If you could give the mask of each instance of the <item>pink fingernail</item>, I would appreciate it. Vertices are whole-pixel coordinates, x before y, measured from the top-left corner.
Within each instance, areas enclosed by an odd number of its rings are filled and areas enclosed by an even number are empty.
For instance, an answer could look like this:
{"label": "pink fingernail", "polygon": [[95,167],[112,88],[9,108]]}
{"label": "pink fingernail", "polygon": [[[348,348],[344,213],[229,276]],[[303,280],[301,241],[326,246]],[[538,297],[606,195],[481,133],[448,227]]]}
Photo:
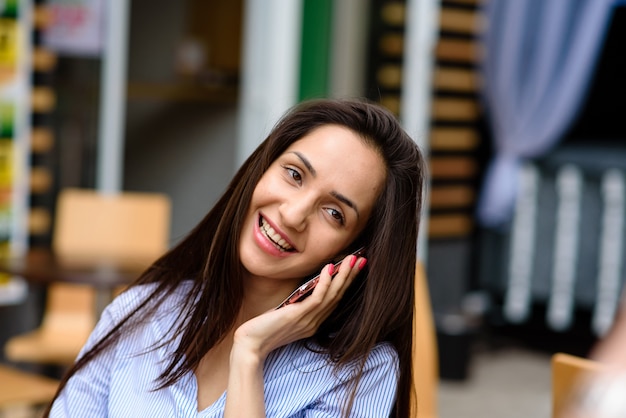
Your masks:
{"label": "pink fingernail", "polygon": [[359,264],[358,268],[360,269],[358,270],[362,270],[365,266],[367,263],[367,259],[365,258],[363,258]]}
{"label": "pink fingernail", "polygon": [[329,263],[328,269],[328,273],[329,275],[333,275],[335,269],[335,265],[331,263],[330,265]]}
{"label": "pink fingernail", "polygon": [[350,268],[353,268],[355,265],[357,259],[358,258],[354,255],[351,256],[350,264]]}

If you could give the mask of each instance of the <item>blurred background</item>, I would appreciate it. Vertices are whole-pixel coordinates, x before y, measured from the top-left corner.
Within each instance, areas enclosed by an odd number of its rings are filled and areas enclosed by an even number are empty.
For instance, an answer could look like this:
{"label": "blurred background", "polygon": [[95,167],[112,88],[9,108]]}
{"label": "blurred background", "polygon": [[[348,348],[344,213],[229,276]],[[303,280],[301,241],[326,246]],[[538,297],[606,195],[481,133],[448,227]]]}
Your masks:
{"label": "blurred background", "polygon": [[[57,196],[65,188],[165,193],[171,200],[170,245],[175,244],[204,216],[236,170],[286,109],[302,100],[319,97],[365,97],[392,110],[427,155],[431,179],[419,253],[426,266],[437,336],[441,417],[503,415],[472,412],[466,401],[484,409],[484,399],[502,390],[503,410],[511,417],[511,402],[539,405],[539,412],[518,408],[523,417],[549,410],[549,354],[560,351],[583,355],[611,328],[626,273],[625,219],[626,125],[622,120],[626,87],[626,2],[614,0],[212,0],[8,0],[0,3],[0,252],[6,257],[53,245]],[[0,277],[0,346],[14,335],[37,326],[44,311],[45,291],[10,275]]]}

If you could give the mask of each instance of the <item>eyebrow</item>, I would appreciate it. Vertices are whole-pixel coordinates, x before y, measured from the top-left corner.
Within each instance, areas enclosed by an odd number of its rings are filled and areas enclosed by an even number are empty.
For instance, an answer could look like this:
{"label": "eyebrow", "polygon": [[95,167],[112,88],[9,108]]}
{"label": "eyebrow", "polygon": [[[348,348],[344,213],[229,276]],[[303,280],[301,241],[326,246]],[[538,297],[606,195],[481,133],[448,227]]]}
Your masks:
{"label": "eyebrow", "polygon": [[301,161],[306,167],[313,177],[317,177],[317,173],[313,166],[312,166],[310,162],[304,155],[297,151],[293,151],[293,155],[294,153]]}
{"label": "eyebrow", "polygon": [[[338,200],[342,202],[355,211],[358,220],[360,214],[357,205],[351,200],[344,195],[332,190],[330,194]],[[296,155],[306,167],[313,177],[318,176],[316,171],[308,159],[304,155],[297,151],[291,152]]]}
{"label": "eyebrow", "polygon": [[343,195],[337,192],[333,191],[330,194],[354,210],[357,216],[357,220],[359,218],[360,214],[357,207],[353,202]]}

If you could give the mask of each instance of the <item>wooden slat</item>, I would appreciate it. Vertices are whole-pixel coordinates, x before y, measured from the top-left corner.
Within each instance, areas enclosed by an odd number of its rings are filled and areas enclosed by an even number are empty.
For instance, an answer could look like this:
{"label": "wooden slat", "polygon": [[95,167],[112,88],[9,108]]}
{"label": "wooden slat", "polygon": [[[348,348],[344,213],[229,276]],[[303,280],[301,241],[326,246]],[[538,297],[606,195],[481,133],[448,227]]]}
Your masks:
{"label": "wooden slat", "polygon": [[434,156],[430,158],[430,173],[433,179],[470,179],[476,176],[478,169],[477,163],[473,158],[461,156],[447,157],[438,157]]}
{"label": "wooden slat", "polygon": [[386,55],[392,57],[402,57],[404,52],[404,38],[402,35],[394,33],[384,35],[379,42],[379,50]]}
{"label": "wooden slat", "polygon": [[402,2],[398,1],[390,1],[385,4],[381,9],[381,17],[384,22],[389,25],[395,26],[399,26],[404,25],[405,21],[405,6]]}
{"label": "wooden slat", "polygon": [[377,72],[377,80],[380,85],[387,88],[400,88],[402,84],[402,67],[399,65],[386,65],[379,68]]}
{"label": "wooden slat", "polygon": [[465,207],[473,205],[475,200],[475,192],[472,187],[464,185],[455,185],[451,186],[433,186],[431,190],[429,200],[431,209],[445,209]]}
{"label": "wooden slat", "polygon": [[30,209],[28,217],[28,230],[30,235],[41,235],[49,233],[51,229],[52,218],[50,212],[47,208],[38,207],[34,207]]}
{"label": "wooden slat", "polygon": [[473,219],[468,214],[431,214],[429,218],[428,231],[429,238],[446,238],[463,237],[471,234],[474,224]]}
{"label": "wooden slat", "polygon": [[36,153],[43,153],[47,152],[51,150],[54,144],[54,137],[51,129],[40,127],[34,127],[31,131],[31,152]]}
{"label": "wooden slat", "polygon": [[430,133],[430,148],[434,151],[470,151],[475,149],[479,143],[479,136],[476,130],[472,128],[464,128],[433,127]]}
{"label": "wooden slat", "polygon": [[400,109],[400,97],[397,95],[385,95],[380,98],[379,103],[386,108],[396,115],[399,115]]}
{"label": "wooden slat", "polygon": [[434,86],[436,89],[468,93],[473,93],[477,92],[480,86],[480,82],[478,72],[472,69],[464,68],[452,68],[438,67],[434,73]]}
{"label": "wooden slat", "polygon": [[47,87],[34,87],[31,91],[31,105],[34,112],[44,113],[51,112],[54,108],[56,104],[56,96],[54,92],[51,88]]}
{"label": "wooden slat", "polygon": [[480,23],[478,19],[479,14],[473,10],[445,8],[445,7],[440,10],[440,28],[441,30],[467,34],[475,34],[480,27]]}
{"label": "wooden slat", "polygon": [[37,5],[34,9],[33,14],[33,24],[34,28],[39,30],[44,29],[49,26],[52,20],[51,14],[46,6],[41,5]]}
{"label": "wooden slat", "polygon": [[51,187],[53,183],[52,178],[53,180],[52,174],[48,168],[44,167],[32,167],[30,171],[30,190],[32,194],[46,193],[51,191]]}
{"label": "wooden slat", "polygon": [[475,121],[479,116],[479,105],[475,99],[467,98],[436,98],[433,100],[432,117],[434,120],[445,121]]}
{"label": "wooden slat", "polygon": [[451,39],[441,38],[437,44],[435,52],[436,58],[443,61],[450,61],[462,63],[475,63],[482,57],[482,49],[479,43],[475,40],[463,39]]}
{"label": "wooden slat", "polygon": [[35,47],[33,51],[33,68],[35,71],[42,72],[51,71],[55,68],[57,61],[57,55],[51,51],[41,47]]}

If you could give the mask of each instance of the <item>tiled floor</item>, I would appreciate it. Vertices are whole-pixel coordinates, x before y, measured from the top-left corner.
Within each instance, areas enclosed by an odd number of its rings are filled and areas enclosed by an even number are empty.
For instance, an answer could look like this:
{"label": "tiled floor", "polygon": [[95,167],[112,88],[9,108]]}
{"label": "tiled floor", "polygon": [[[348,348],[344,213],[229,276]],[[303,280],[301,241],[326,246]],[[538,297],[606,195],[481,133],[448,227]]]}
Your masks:
{"label": "tiled floor", "polygon": [[480,350],[473,355],[468,379],[460,382],[452,381],[441,381],[439,393],[439,418],[549,418],[551,409],[551,389],[550,354],[514,347],[508,347],[495,350]]}

